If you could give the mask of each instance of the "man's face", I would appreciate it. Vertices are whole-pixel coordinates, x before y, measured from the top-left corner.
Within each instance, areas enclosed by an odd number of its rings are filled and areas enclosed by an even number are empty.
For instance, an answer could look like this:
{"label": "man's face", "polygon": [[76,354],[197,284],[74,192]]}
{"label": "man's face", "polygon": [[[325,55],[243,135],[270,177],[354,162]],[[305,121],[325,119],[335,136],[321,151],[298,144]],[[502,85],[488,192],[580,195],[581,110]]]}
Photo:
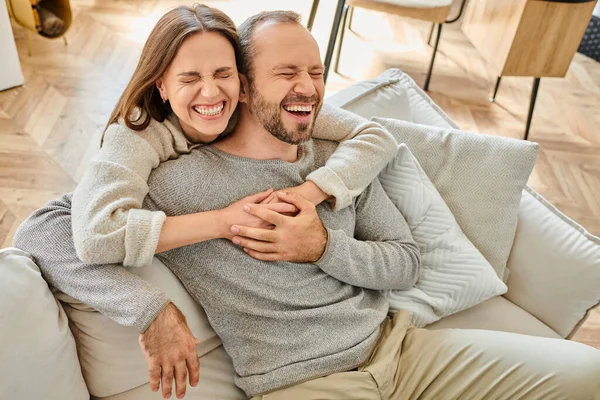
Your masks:
{"label": "man's face", "polygon": [[324,93],[323,68],[317,43],[309,32],[301,25],[290,23],[265,23],[256,28],[253,39],[257,51],[252,62],[252,77],[249,87],[249,96],[241,96],[241,101],[246,102],[250,113],[264,128],[277,138],[289,144],[297,144],[310,140],[317,115],[321,107]]}

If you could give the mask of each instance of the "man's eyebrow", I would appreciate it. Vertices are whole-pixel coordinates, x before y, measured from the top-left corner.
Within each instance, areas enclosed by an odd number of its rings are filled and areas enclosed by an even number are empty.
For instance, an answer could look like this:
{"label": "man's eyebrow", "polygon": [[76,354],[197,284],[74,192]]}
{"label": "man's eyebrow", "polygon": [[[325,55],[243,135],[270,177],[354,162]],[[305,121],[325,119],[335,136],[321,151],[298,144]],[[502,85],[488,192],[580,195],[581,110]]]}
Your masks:
{"label": "man's eyebrow", "polygon": [[300,69],[295,65],[291,64],[277,64],[273,69],[273,70],[284,69],[289,69],[296,70]]}

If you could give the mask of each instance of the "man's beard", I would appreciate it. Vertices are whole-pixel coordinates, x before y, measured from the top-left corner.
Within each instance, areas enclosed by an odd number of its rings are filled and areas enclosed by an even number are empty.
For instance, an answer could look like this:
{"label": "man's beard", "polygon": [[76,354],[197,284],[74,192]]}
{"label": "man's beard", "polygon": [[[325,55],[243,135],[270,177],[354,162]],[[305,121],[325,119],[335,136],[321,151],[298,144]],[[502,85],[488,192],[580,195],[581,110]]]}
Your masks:
{"label": "man's beard", "polygon": [[[271,103],[262,96],[253,84],[250,85],[249,102],[249,112],[257,119],[264,129],[271,133],[276,138],[286,143],[296,145],[303,143],[311,139],[315,123],[316,117],[320,108],[320,100],[316,93],[313,97],[293,96],[293,100],[290,95],[280,104]],[[316,104],[313,110],[313,117],[311,123],[295,123],[296,130],[290,130],[286,128],[281,118],[282,106],[284,102],[312,103]]]}

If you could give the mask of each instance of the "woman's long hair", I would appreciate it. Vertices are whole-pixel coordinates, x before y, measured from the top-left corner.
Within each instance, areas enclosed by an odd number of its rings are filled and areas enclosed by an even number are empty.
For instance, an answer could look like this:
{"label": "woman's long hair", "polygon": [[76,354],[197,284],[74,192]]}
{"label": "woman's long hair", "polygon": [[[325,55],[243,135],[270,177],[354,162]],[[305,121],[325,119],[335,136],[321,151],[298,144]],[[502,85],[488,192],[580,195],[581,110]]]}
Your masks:
{"label": "woman's long hair", "polygon": [[[171,63],[182,43],[191,35],[202,32],[217,32],[227,39],[231,44],[234,50],[238,71],[243,72],[242,53],[235,24],[226,14],[215,8],[197,3],[191,6],[180,6],[168,12],[160,18],[150,34],[143,48],[140,59],[131,79],[120,98],[111,115],[106,127],[117,122],[122,118],[127,127],[136,131],[141,131],[147,128],[152,118],[161,122],[172,112],[169,104],[163,102],[155,83],[165,72]],[[211,56],[198,54],[198,57]]]}

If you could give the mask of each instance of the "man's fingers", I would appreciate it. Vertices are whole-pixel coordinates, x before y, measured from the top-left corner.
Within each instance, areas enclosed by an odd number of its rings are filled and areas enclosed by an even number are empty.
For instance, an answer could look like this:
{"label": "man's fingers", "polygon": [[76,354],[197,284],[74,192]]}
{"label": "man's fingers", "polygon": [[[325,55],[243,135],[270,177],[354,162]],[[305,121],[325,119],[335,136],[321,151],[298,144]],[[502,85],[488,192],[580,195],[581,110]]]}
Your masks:
{"label": "man's fingers", "polygon": [[277,212],[281,214],[288,213],[297,213],[299,210],[292,204],[279,202],[277,203],[265,205],[264,209],[265,208]]}
{"label": "man's fingers", "polygon": [[244,210],[250,214],[262,219],[265,221],[270,223],[276,226],[281,225],[284,223],[286,217],[278,213],[267,208],[263,205],[255,205],[249,204],[244,206]]}
{"label": "man's fingers", "polygon": [[153,392],[157,392],[158,391],[160,387],[161,371],[160,366],[156,364],[152,364],[149,368],[149,373],[150,387]]}
{"label": "man's fingers", "polygon": [[246,248],[244,248],[244,250],[247,254],[256,259],[264,261],[278,261],[283,259],[282,255],[281,253],[269,252],[260,252],[256,251]]}
{"label": "man's fingers", "polygon": [[188,369],[189,382],[190,386],[195,387],[199,384],[199,375],[200,367],[198,357],[194,351],[194,354],[189,356],[186,360],[187,369]]}
{"label": "man's fingers", "polygon": [[300,212],[305,210],[309,210],[315,207],[313,203],[312,203],[307,199],[303,196],[297,193],[293,192],[288,192],[280,191],[275,193],[275,194],[280,200],[294,205]]}
{"label": "man's fingers", "polygon": [[161,382],[163,398],[168,399],[170,398],[172,391],[172,386],[174,374],[174,369],[172,365],[163,365],[161,373],[162,377],[161,378]]}
{"label": "man's fingers", "polygon": [[276,233],[269,229],[265,229],[233,225],[230,231],[236,235],[232,240],[235,244],[242,245],[242,243],[237,243],[236,239],[248,238],[266,242],[274,242],[278,239]]}
{"label": "man's fingers", "polygon": [[184,398],[186,391],[187,368],[185,360],[175,365],[174,369],[175,371],[175,379],[176,395],[178,399]]}
{"label": "man's fingers", "polygon": [[261,241],[245,238],[237,236],[233,238],[233,243],[237,244],[241,246],[259,252],[266,253],[277,252],[278,246],[274,243]]}

